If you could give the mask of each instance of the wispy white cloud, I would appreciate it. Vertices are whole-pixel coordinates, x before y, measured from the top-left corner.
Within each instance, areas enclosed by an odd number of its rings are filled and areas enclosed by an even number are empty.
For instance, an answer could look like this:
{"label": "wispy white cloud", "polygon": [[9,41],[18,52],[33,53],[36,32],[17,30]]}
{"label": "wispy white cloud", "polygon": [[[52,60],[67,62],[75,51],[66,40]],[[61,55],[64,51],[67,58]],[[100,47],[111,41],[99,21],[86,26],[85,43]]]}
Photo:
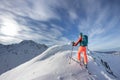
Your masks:
{"label": "wispy white cloud", "polygon": [[104,7],[103,4],[102,5],[101,1],[91,0],[92,1],[86,0],[84,1],[82,1],[83,7],[85,11],[85,13],[84,13],[86,17],[82,18],[82,16],[78,26],[79,31],[84,33],[87,34],[88,34],[89,38],[89,47],[94,50],[104,49],[102,48],[106,47],[104,48],[110,48],[114,43],[118,43],[118,39],[120,38],[115,39],[111,39],[117,34],[115,33],[112,34],[111,31],[112,33],[114,29],[115,31],[115,27],[118,26],[119,20],[120,20],[118,14],[117,15],[116,11],[119,11],[115,9],[119,7],[113,6],[112,7],[115,7],[111,9],[111,7],[109,4],[106,4]]}
{"label": "wispy white cloud", "polygon": [[[0,41],[2,43],[7,44],[19,42],[22,40],[32,40],[42,43],[40,42],[45,43],[49,45],[56,44],[60,44],[60,43],[64,44],[64,40],[65,42],[67,39],[67,43],[69,40],[63,36],[62,35],[62,31],[63,31],[65,30],[61,27],[53,24],[51,24],[51,27],[42,24],[38,27],[33,26],[31,29],[29,26],[25,26],[17,23],[13,18],[9,16],[10,17],[4,17],[3,21],[2,18],[1,19],[3,22],[0,24],[5,25],[0,27],[0,34],[3,34],[1,35],[0,36],[1,40]],[[7,23],[9,24],[4,24],[4,22],[9,22]],[[8,20],[10,21],[7,21]],[[6,36],[3,36],[4,35]]]}
{"label": "wispy white cloud", "polygon": [[96,39],[93,40],[93,44],[90,44],[89,47],[91,50],[108,50],[112,49],[117,48],[119,47],[119,43],[120,37],[118,36],[115,38],[114,38],[110,35],[111,36],[106,36],[102,38]]}
{"label": "wispy white cloud", "polygon": [[0,27],[0,42],[6,44],[12,43],[19,42],[22,40],[24,39],[22,38],[27,39],[27,37],[20,38],[21,34],[22,35],[26,36],[26,34],[23,34],[20,32],[24,31],[26,33],[32,31],[31,29],[30,29],[26,26],[25,26],[18,24],[18,22],[13,19],[16,17],[11,14],[9,15],[3,14],[5,15],[0,15],[1,24],[0,22],[1,26]]}
{"label": "wispy white cloud", "polygon": [[0,23],[2,24],[0,30],[0,34],[11,36],[15,36],[18,35],[19,30],[20,32],[20,27],[18,25],[16,21],[14,21],[12,16],[4,15],[0,15],[0,18],[1,22]]}
{"label": "wispy white cloud", "polygon": [[92,38],[104,32],[106,30],[103,28],[98,28],[100,27],[96,28],[98,27],[91,29],[91,31],[89,35],[89,38]]}
{"label": "wispy white cloud", "polygon": [[77,20],[78,18],[78,16],[75,11],[71,10],[68,12],[71,20]]}
{"label": "wispy white cloud", "polygon": [[5,44],[18,43],[22,40],[20,39],[9,36],[4,36],[0,35],[0,43]]}
{"label": "wispy white cloud", "polygon": [[35,0],[37,1],[29,0],[30,1],[26,0],[18,0],[20,1],[16,0],[11,1],[1,0],[0,7],[0,9],[3,9],[16,14],[19,15],[23,16],[27,16],[34,19],[40,20],[44,21],[43,20],[55,19],[53,18],[59,19],[59,18],[54,12],[51,6],[54,5],[55,0],[49,0],[51,1],[47,0]]}
{"label": "wispy white cloud", "polygon": [[[108,39],[110,39],[114,36],[119,33],[115,28],[114,27],[118,26],[120,19],[118,16],[119,11],[118,4],[117,6],[109,5],[109,3],[103,3],[107,5],[103,5],[102,0],[75,0],[34,0],[36,1],[30,0],[8,0],[10,1],[5,0],[1,0],[0,7],[0,42],[3,43],[18,41],[20,41],[26,39],[30,39],[34,40],[38,42],[46,43],[46,41],[48,45],[57,44],[63,44],[71,41],[70,40],[70,39],[74,39],[77,35],[76,34],[80,32],[82,32],[89,35],[89,44],[93,49],[97,48],[97,47],[93,47],[97,45],[98,47],[99,48],[103,46],[101,42],[103,43],[108,40],[109,40],[104,46],[108,46],[118,40],[111,41]],[[117,32],[112,33],[114,32],[112,31],[117,31]]]}
{"label": "wispy white cloud", "polygon": [[[45,24],[35,25],[29,26],[31,25],[25,25],[30,23],[27,23],[26,19],[18,17],[20,16],[24,17],[28,17],[34,20],[45,21],[49,21],[51,19],[59,19],[59,17],[55,12],[53,8],[55,7],[53,6],[60,6],[58,1],[56,0],[35,0],[37,1],[29,0],[23,0],[17,1],[19,0],[9,1],[1,0],[0,7],[0,18],[1,22],[0,31],[0,42],[5,44],[19,42],[22,40],[31,39],[29,40],[34,40],[38,42],[42,42],[48,44],[48,45],[55,44],[55,43],[58,44],[63,42],[67,40],[68,42],[69,40],[63,36],[62,35],[64,30],[65,29],[60,26],[54,24],[50,24],[50,26]],[[19,22],[18,22],[14,19],[19,19]],[[21,23],[23,24],[20,24]]]}

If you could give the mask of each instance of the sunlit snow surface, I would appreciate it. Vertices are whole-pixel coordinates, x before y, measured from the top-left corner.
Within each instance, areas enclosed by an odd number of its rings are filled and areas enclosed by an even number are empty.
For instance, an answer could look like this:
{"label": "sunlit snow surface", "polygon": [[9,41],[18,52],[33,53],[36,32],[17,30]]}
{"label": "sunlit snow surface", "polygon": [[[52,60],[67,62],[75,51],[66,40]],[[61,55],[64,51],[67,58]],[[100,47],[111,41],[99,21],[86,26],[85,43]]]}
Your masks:
{"label": "sunlit snow surface", "polygon": [[[73,61],[72,60],[70,65],[69,62],[70,61],[69,57],[71,53],[71,47],[73,47],[69,45],[65,45],[59,46],[61,45],[56,45],[49,48],[44,52],[38,56],[27,62],[5,73],[4,73],[0,76],[0,80],[90,80],[90,77],[94,78],[96,80],[120,80],[120,63],[120,55],[108,54],[103,54],[88,52],[89,54],[88,56],[89,60],[88,67],[89,71],[93,74],[91,76],[89,75],[88,74],[86,70],[81,68],[81,66],[77,63]],[[100,59],[102,59],[106,61],[110,66],[113,73],[118,77],[116,78],[111,75],[107,73],[103,65],[101,64]],[[72,56],[75,60],[77,57],[77,52],[75,49],[72,54]]]}

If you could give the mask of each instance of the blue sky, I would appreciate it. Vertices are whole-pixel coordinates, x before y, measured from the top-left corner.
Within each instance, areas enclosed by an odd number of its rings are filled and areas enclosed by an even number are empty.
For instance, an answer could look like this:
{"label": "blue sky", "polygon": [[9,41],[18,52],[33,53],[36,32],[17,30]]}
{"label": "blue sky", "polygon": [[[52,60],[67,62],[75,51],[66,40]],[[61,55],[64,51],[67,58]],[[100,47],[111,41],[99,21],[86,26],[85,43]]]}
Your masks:
{"label": "blue sky", "polygon": [[23,40],[33,40],[39,43],[40,43],[48,45],[63,44],[67,44],[71,42],[72,41],[76,41],[78,37],[80,32],[84,32],[83,33],[88,35],[89,39],[89,45],[88,47],[93,50],[99,50],[115,48],[120,47],[120,41],[119,43],[120,38],[119,33],[120,35],[120,0],[0,0],[0,43],[5,44],[17,43]]}

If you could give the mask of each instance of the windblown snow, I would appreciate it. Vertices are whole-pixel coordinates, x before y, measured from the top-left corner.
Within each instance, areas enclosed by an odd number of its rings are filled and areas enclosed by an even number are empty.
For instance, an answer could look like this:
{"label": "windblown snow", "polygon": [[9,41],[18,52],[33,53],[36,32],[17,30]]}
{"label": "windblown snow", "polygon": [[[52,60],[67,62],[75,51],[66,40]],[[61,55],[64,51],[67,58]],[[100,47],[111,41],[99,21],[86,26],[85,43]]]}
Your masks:
{"label": "windblown snow", "polygon": [[[84,68],[74,61],[71,60],[71,64],[69,64],[70,59],[69,57],[71,53],[71,47],[73,46],[67,45],[56,45],[49,48],[41,54],[27,62],[13,69],[6,72],[1,75],[0,76],[0,80],[120,80],[120,63],[120,55],[110,54],[101,54],[89,51],[88,52],[88,60],[89,58],[88,69],[90,73],[91,71],[91,75],[87,74],[89,73]],[[103,63],[101,63],[101,60],[103,60],[103,62],[107,62],[107,64],[109,64],[111,70],[115,76],[112,75],[108,73],[106,69],[107,69]],[[72,56],[75,60],[77,57],[77,51],[75,50],[73,50],[72,55]]]}

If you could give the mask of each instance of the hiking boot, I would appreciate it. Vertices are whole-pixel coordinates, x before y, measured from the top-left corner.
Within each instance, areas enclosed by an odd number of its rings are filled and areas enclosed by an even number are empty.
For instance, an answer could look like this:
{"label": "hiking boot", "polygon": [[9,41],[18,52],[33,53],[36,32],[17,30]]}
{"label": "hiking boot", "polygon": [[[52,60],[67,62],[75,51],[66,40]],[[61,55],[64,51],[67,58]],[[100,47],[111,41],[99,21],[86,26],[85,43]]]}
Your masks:
{"label": "hiking boot", "polygon": [[85,68],[88,68],[87,64],[86,63]]}
{"label": "hiking boot", "polygon": [[84,64],[85,68],[88,68],[87,64]]}

